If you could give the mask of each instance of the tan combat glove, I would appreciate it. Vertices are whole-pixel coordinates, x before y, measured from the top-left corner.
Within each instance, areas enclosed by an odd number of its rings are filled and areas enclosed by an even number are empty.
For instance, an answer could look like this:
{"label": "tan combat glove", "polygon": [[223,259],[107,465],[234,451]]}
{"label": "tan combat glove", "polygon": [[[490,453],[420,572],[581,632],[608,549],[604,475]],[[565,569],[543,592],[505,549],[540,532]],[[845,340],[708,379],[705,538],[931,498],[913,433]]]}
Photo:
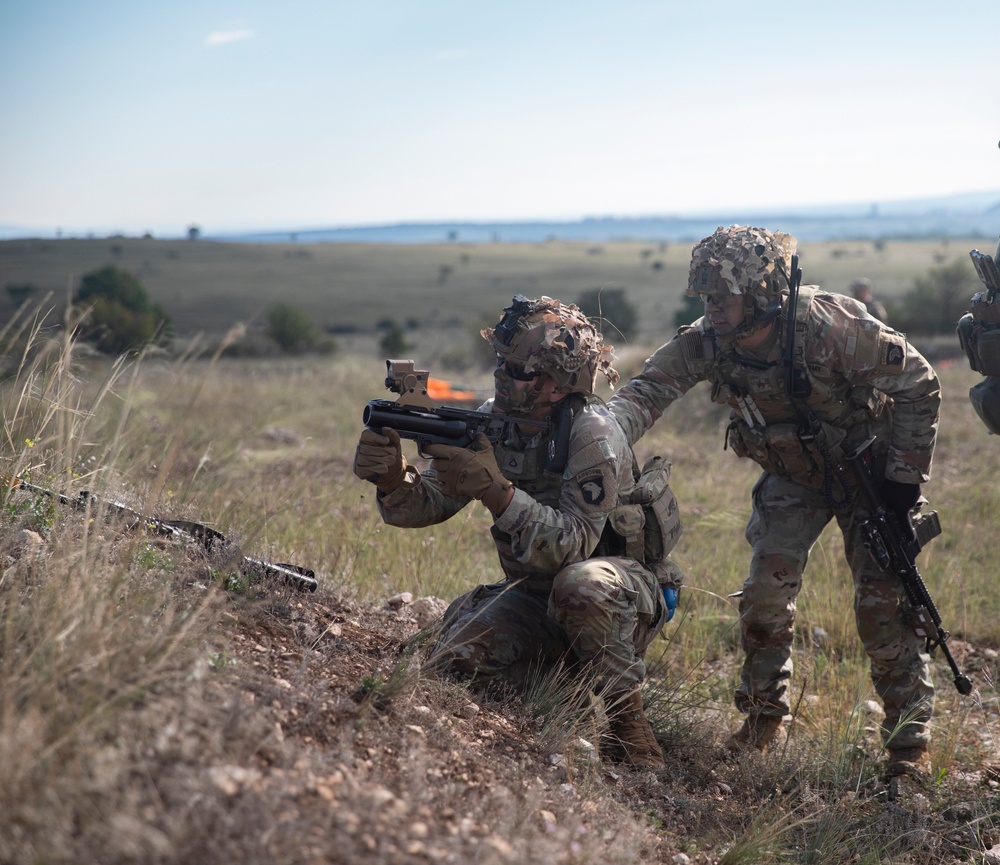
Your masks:
{"label": "tan combat glove", "polygon": [[358,477],[375,484],[382,493],[387,494],[392,492],[402,485],[406,475],[407,463],[402,453],[400,436],[393,428],[385,427],[382,435],[366,428],[362,433],[356,451],[353,470]]}
{"label": "tan combat glove", "polygon": [[491,442],[481,433],[469,448],[437,444],[426,446],[423,451],[433,458],[431,466],[436,472],[441,488],[446,494],[464,496],[480,500],[496,518],[509,504],[513,484],[502,475],[496,460]]}

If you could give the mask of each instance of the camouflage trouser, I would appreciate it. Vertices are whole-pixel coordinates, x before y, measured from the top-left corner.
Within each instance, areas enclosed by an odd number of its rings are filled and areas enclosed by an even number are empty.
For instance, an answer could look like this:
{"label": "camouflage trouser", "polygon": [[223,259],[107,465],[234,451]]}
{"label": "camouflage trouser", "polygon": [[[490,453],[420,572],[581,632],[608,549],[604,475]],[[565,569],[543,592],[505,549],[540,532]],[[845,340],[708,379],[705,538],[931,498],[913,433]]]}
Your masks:
{"label": "camouflage trouser", "polygon": [[[745,661],[735,698],[737,707],[744,713],[780,716],[790,712],[788,689],[792,668],[791,653],[796,602],[810,549],[833,515],[822,492],[764,473],[753,489],[753,512],[745,533],[753,549],[750,572],[743,588],[740,610]],[[882,726],[883,738],[895,749],[927,743],[934,696],[928,656],[923,653],[924,641],[915,634],[910,619],[912,610],[898,577],[880,571],[863,545],[854,512],[837,517],[844,539],[846,557],[853,575],[855,589],[854,608],[858,631],[870,661],[871,678],[887,713]]]}
{"label": "camouflage trouser", "polygon": [[666,611],[655,575],[639,563],[629,558],[595,558],[567,566],[555,574],[549,594],[531,593],[509,582],[480,586],[453,601],[445,615],[442,631],[431,655],[436,669],[474,678],[484,684],[500,684],[523,688],[532,677],[561,665],[580,668],[595,678],[595,687],[612,694],[634,690],[645,676],[644,652],[666,620]]}

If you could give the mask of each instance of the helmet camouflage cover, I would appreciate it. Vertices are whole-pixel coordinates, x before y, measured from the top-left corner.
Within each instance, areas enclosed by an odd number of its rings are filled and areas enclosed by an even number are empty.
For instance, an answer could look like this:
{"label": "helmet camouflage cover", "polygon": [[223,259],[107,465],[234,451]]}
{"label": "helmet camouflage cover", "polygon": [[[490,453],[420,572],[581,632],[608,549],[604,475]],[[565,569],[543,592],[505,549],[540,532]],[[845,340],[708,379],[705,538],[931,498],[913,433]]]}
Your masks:
{"label": "helmet camouflage cover", "polygon": [[767,307],[788,285],[788,276],[791,271],[791,259],[796,247],[796,239],[790,235],[755,227],[733,225],[727,228],[720,226],[713,234],[699,242],[693,249],[686,294],[690,296],[727,294],[742,295],[746,298],[749,330],[753,329],[753,316],[759,317]]}
{"label": "helmet camouflage cover", "polygon": [[589,396],[594,392],[598,372],[604,375],[612,387],[620,377],[612,365],[614,358],[612,346],[603,344],[603,335],[576,305],[562,303],[546,296],[533,300],[517,294],[496,327],[483,329],[480,334],[496,349],[498,359],[526,374],[544,374],[555,380],[557,393],[577,393]]}

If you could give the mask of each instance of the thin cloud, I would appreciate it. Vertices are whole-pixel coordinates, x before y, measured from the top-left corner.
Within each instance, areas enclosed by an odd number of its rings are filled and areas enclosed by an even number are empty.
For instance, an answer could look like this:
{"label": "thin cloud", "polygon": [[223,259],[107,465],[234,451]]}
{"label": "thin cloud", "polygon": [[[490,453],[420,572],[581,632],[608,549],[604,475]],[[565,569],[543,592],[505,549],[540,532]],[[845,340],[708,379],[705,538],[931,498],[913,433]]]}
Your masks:
{"label": "thin cloud", "polygon": [[247,28],[239,28],[212,32],[205,38],[204,45],[207,47],[216,47],[251,38],[255,35],[255,31]]}

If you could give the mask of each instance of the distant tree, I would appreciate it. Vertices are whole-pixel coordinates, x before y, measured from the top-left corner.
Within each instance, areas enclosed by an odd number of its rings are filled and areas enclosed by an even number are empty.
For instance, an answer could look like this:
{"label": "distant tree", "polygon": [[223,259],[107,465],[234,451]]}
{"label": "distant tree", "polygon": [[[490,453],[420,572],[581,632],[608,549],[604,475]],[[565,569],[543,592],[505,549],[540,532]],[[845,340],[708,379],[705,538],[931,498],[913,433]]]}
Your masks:
{"label": "distant tree", "polygon": [[109,265],[85,275],[74,298],[74,304],[91,307],[81,326],[81,337],[86,341],[93,342],[100,351],[115,355],[153,343],[163,345],[169,343],[172,333],[172,325],[169,317],[159,304],[152,301],[139,279],[128,271]]}
{"label": "distant tree", "polygon": [[638,313],[634,305],[627,299],[625,289],[620,288],[589,289],[580,295],[576,302],[579,307],[587,316],[597,320],[603,333],[611,341],[622,339],[627,340],[635,334],[638,321]]}
{"label": "distant tree", "polygon": [[271,306],[267,312],[267,333],[285,352],[296,353],[312,348],[315,344],[319,333],[316,324],[310,316],[288,303],[280,302]]}
{"label": "distant tree", "polygon": [[199,226],[195,225],[190,225],[187,230],[187,238],[190,240],[198,240],[201,235],[201,230]]}
{"label": "distant tree", "polygon": [[916,278],[913,289],[904,296],[901,304],[893,304],[891,319],[894,327],[907,332],[927,335],[953,333],[958,319],[967,311],[969,298],[980,284],[969,259],[959,258],[947,264],[930,269],[925,276]]}
{"label": "distant tree", "polygon": [[386,358],[397,358],[411,350],[412,346],[406,341],[404,330],[397,324],[393,322],[390,327],[385,329],[382,337],[379,343],[380,350]]}

